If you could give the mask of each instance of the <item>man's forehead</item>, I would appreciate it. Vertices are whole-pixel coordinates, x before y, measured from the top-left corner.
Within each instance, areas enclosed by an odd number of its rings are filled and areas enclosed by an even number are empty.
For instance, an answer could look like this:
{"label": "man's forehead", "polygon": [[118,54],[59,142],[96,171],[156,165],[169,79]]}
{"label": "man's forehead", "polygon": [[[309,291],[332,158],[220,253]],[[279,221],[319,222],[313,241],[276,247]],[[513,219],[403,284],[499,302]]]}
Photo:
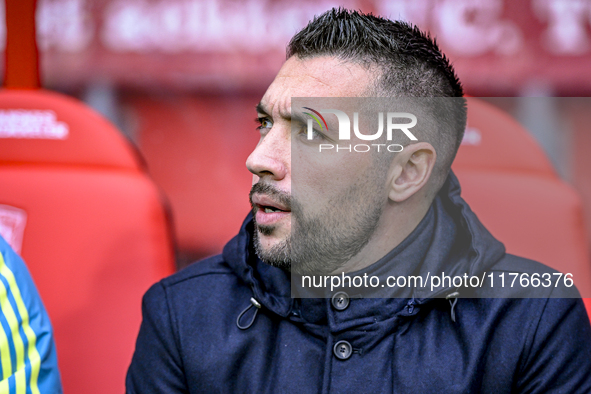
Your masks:
{"label": "man's forehead", "polygon": [[286,61],[281,69],[261,100],[260,107],[266,113],[273,116],[278,116],[288,119],[290,118],[292,97],[360,97],[367,94],[368,88],[375,78],[375,72],[366,67],[353,63],[332,57],[318,57],[304,60],[292,57]]}

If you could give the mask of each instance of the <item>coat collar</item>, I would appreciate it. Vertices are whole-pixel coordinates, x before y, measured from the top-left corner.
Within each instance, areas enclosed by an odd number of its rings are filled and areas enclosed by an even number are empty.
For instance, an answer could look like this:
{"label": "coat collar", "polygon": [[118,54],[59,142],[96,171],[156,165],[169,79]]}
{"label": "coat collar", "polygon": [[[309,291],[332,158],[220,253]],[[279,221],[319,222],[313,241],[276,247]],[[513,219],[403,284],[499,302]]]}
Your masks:
{"label": "coat collar", "polygon": [[[496,263],[506,253],[503,244],[496,240],[481,223],[461,196],[460,185],[455,175],[451,172],[434,201],[430,209],[418,226],[404,241],[376,263],[363,271],[371,275],[420,275],[424,277],[443,272],[447,275],[477,275]],[[292,298],[290,275],[278,268],[267,265],[256,256],[252,244],[252,235],[254,230],[253,217],[250,213],[245,220],[238,235],[231,240],[224,248],[223,255],[234,271],[251,289],[254,297],[267,309],[282,317],[292,316],[299,313],[295,310],[304,308],[309,316],[307,320],[321,321],[327,318],[325,310],[330,307],[330,294],[325,294],[326,300],[300,300],[293,302],[298,298]],[[394,311],[390,309],[401,309],[400,297],[408,298],[418,305],[425,304],[428,300],[446,295],[458,289],[442,288],[432,290],[427,287],[422,289],[417,289],[411,294],[397,294],[398,299],[366,300],[354,303],[362,307],[358,317],[368,316],[368,308],[382,314],[389,315]],[[371,296],[383,298],[384,294],[379,292]],[[385,297],[392,297],[391,293]]]}

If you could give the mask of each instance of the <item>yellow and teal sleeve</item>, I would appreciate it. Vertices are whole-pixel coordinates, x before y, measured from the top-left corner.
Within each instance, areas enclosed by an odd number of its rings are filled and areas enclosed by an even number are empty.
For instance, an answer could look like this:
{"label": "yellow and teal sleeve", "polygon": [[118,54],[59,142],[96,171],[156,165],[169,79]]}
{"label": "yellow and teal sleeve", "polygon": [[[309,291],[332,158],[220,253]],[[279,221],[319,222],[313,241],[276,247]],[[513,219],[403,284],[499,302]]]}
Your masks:
{"label": "yellow and teal sleeve", "polygon": [[0,238],[0,363],[1,367],[0,394],[61,394],[62,390],[52,327],[47,313],[24,261],[14,252],[4,239]]}

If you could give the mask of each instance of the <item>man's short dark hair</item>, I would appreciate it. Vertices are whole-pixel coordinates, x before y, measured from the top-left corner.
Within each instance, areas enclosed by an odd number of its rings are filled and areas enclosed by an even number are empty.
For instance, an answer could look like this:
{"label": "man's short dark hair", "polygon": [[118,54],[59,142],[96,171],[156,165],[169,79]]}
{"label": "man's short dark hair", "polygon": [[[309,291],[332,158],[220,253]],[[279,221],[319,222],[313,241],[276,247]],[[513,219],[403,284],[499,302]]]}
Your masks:
{"label": "man's short dark hair", "polygon": [[378,76],[373,86],[369,88],[367,95],[383,97],[455,97],[459,99],[437,101],[438,105],[434,115],[438,121],[438,128],[426,139],[435,146],[438,156],[435,172],[442,185],[461,142],[466,124],[466,108],[462,86],[451,64],[428,33],[421,32],[418,27],[402,21],[393,21],[370,14],[365,14],[340,8],[333,8],[314,19],[293,37],[287,47],[287,58],[294,56],[303,59],[325,56],[329,56],[363,65],[369,68],[378,66]]}

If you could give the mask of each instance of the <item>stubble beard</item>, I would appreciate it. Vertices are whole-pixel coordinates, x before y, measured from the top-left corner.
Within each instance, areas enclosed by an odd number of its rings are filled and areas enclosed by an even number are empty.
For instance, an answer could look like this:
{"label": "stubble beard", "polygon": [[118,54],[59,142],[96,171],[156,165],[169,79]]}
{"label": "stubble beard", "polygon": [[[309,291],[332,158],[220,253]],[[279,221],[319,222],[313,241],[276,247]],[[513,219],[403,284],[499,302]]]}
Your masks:
{"label": "stubble beard", "polygon": [[[290,234],[270,247],[264,248],[259,237],[272,235],[276,230],[275,226],[258,225],[255,218],[254,245],[256,253],[261,260],[268,264],[298,275],[324,275],[332,273],[344,266],[346,262],[358,254],[369,241],[376,229],[384,208],[384,200],[381,195],[379,185],[374,177],[367,177],[365,181],[354,185],[328,202],[325,211],[318,215],[308,217],[299,201],[287,194],[269,185],[253,186],[251,195],[264,189],[268,194],[284,202],[288,201],[291,208],[292,226]],[[256,218],[257,207],[253,206],[253,212]]]}

